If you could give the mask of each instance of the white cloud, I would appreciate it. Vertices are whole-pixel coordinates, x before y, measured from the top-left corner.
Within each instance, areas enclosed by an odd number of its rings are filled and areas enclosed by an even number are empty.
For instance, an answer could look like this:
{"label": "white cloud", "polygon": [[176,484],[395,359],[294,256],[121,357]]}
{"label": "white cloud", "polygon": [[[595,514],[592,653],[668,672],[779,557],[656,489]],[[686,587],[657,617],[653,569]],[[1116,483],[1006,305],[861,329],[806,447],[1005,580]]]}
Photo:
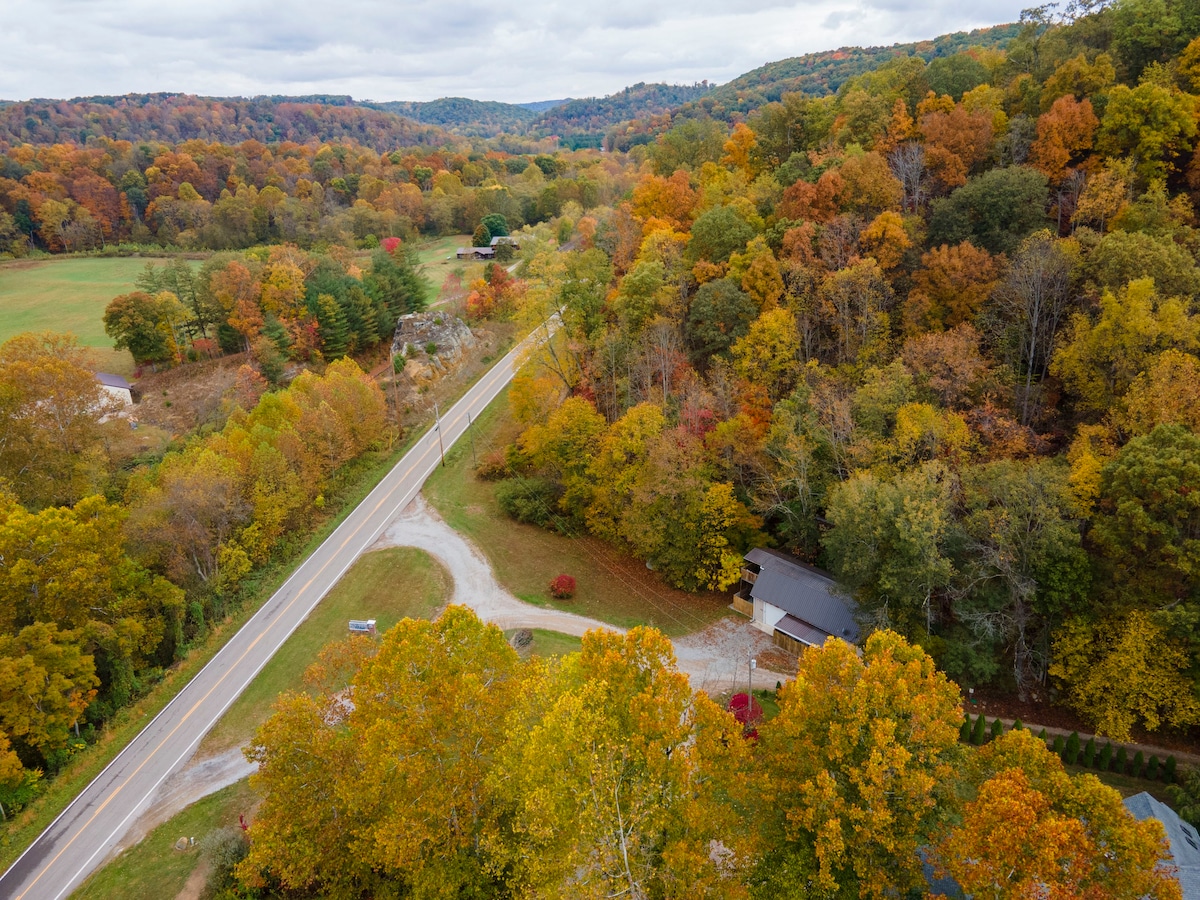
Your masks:
{"label": "white cloud", "polygon": [[723,82],[764,63],[817,50],[908,41],[1016,19],[1025,1],[990,0],[970,5],[942,0],[809,0],[608,0],[598,3],[527,0],[513,4],[468,0],[446,4],[425,0],[291,0],[287,4],[259,0],[6,0],[0,37],[0,98],[62,97],[133,92],[182,91],[211,95],[346,93],[358,98],[424,100],[451,95],[516,102],[565,96],[605,95],[637,81]]}

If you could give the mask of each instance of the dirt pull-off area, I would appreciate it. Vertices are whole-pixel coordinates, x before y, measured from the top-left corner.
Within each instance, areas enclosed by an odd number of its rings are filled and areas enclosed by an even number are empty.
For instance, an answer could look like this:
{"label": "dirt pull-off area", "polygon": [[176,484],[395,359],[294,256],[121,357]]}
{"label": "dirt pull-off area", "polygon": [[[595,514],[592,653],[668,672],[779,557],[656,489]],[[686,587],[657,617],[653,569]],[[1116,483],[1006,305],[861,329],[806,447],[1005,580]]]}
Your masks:
{"label": "dirt pull-off area", "polygon": [[247,761],[239,747],[214,756],[198,759],[193,757],[184,767],[169,778],[159,789],[150,808],[138,818],[111,855],[115,856],[124,850],[137,844],[150,832],[196,801],[237,782],[253,773],[258,766]]}

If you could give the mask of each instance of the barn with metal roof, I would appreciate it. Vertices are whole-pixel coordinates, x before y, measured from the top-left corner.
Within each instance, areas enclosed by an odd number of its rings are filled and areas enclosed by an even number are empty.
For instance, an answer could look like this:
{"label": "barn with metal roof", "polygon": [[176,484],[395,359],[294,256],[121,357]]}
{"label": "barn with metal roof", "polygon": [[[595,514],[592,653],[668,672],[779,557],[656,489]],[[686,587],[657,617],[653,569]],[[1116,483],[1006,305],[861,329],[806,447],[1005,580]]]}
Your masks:
{"label": "barn with metal roof", "polygon": [[777,645],[796,653],[808,646],[820,646],[832,635],[853,644],[858,642],[860,632],[855,617],[856,607],[852,600],[840,594],[833,579],[822,571],[784,553],[764,548],[755,548],[746,554],[739,589],[734,599],[734,608],[750,616],[757,627],[771,635]]}

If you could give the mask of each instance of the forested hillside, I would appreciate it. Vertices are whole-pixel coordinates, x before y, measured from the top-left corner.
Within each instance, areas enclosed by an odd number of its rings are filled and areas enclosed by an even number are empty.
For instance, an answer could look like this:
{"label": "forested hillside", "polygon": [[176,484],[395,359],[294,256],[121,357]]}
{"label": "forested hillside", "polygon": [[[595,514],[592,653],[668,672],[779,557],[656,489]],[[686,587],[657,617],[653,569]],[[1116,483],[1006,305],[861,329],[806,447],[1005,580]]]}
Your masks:
{"label": "forested hillside", "polygon": [[504,214],[515,227],[557,216],[565,203],[611,203],[631,183],[619,162],[577,155],[521,155],[473,149],[466,141],[438,148],[416,147],[381,153],[354,141],[264,144],[253,140],[231,145],[197,139],[175,144],[97,139],[86,144],[0,145],[0,253],[19,256],[42,251],[104,250],[114,243],[154,244],[193,250],[243,249],[264,242],[290,241],[306,248],[325,242],[373,249],[384,236],[470,232],[486,213]]}
{"label": "forested hillside", "polygon": [[[386,342],[398,314],[428,299],[407,252],[417,234],[521,235],[517,270],[497,264],[463,290],[466,315],[535,325],[561,309],[563,328],[515,379],[508,398],[517,438],[477,466],[513,519],[612,543],[684,590],[729,589],[747,548],[768,544],[829,569],[859,608],[867,648],[861,659],[837,641],[800,659],[801,676],[758,746],[730,737],[728,716],[680,684],[657,637],[594,637],[563,666],[518,663],[495,633],[456,613],[336,658],[307,693],[288,696],[256,747],[269,800],[241,878],[255,889],[359,897],[445,884],[479,897],[551,895],[584,871],[603,892],[660,897],[894,896],[916,885],[915,846],[972,885],[1017,797],[1032,847],[1091,847],[1028,878],[1079,876],[1064,896],[1178,897],[1157,881],[1139,882],[1158,857],[1153,835],[1122,844],[1124,871],[1095,865],[1128,823],[1091,779],[1072,780],[1021,736],[967,759],[951,750],[961,710],[955,684],[1070,711],[1106,737],[1194,741],[1200,721],[1200,328],[1200,6],[1190,0],[1122,0],[1056,18],[1044,7],[988,43],[928,59],[925,45],[864,57],[833,93],[764,86],[706,108],[715,94],[611,132],[608,151],[511,153],[513,136],[413,144],[405,132],[295,141],[4,139],[0,146],[0,252],[10,256],[164,248],[218,251],[195,272],[179,262],[154,271],[108,307],[108,332],[146,365],[181,366],[211,355],[249,351],[225,421],[159,458],[112,465],[79,349],[62,336],[24,336],[0,348],[0,582],[12,619],[0,628],[1,797],[18,805],[121,704],[225,612],[250,572],[323,503],[323,485],[383,433],[379,389],[342,357]],[[920,682],[883,711],[858,707],[904,678]],[[414,680],[410,652],[437,661],[439,679]],[[377,770],[380,759],[430,759],[432,768]],[[733,857],[720,863],[708,829],[721,826]],[[44,689],[34,700],[17,688],[29,671]],[[339,700],[350,683],[367,686],[362,704]],[[878,729],[909,729],[880,750]],[[20,103],[0,113],[26,128]],[[847,701],[814,718],[828,696]],[[563,749],[587,746],[587,765]]]}
{"label": "forested hillside", "polygon": [[682,119],[634,155],[644,171],[625,204],[591,214],[580,255],[530,257],[529,272],[558,278],[569,342],[539,377],[520,381],[513,410],[527,428],[507,457],[505,496],[537,496],[541,504],[509,502],[513,515],[581,528],[630,548],[679,586],[721,588],[736,580],[740,551],[766,538],[832,569],[859,605],[865,625],[897,628],[964,684],[997,686],[1025,698],[1059,697],[1105,734],[1193,726],[1200,718],[1198,698],[1200,590],[1193,576],[1200,450],[1194,385],[1200,383],[1195,161],[1199,46],[1185,6],[1169,7],[1155,43],[1148,42],[1141,4],[1118,4],[1069,23],[1029,23],[1007,52],[972,52],[930,63],[903,56],[847,82],[836,96],[786,94],[730,129],[710,120]]}
{"label": "forested hillside", "polygon": [[31,100],[0,107],[0,140],[16,144],[86,143],[93,138],[106,138],[117,141],[174,143],[191,140],[231,143],[253,140],[266,143],[353,140],[380,151],[416,144],[440,144],[447,137],[441,130],[390,114],[353,105],[348,97],[221,99],[179,94],[133,94],[116,97],[97,97],[72,100]]}
{"label": "forested hillside", "polygon": [[454,97],[425,102],[394,101],[365,104],[377,109],[395,113],[425,124],[435,125],[458,134],[475,137],[491,137],[504,132],[516,134],[523,133],[532,121],[538,117],[538,112],[523,106],[492,101],[483,101]]}
{"label": "forested hillside", "polygon": [[542,113],[528,126],[532,132],[545,135],[557,135],[563,138],[582,133],[595,135],[597,140],[591,146],[599,146],[598,139],[609,127],[627,120],[659,115],[709,93],[711,86],[706,82],[692,85],[676,85],[639,83],[602,98],[575,99]]}

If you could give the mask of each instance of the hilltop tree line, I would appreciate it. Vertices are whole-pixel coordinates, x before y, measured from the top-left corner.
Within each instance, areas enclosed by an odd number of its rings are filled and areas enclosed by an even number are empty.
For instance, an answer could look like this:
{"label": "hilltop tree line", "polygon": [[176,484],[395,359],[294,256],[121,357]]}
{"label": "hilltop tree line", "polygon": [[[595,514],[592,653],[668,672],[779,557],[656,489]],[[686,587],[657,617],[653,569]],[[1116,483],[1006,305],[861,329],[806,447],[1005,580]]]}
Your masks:
{"label": "hilltop tree line", "polygon": [[0,105],[0,140],[15,145],[87,144],[92,141],[175,144],[195,140],[210,143],[237,144],[249,141],[268,143],[359,142],[379,152],[410,145],[440,145],[448,139],[444,131],[395,115],[354,104],[350,97],[299,97],[205,98],[183,94],[159,93],[57,100],[34,100]]}
{"label": "hilltop tree line", "polygon": [[619,163],[589,155],[521,155],[463,147],[395,149],[382,153],[350,140],[332,144],[246,141],[231,145],[196,138],[178,143],[137,142],[99,138],[85,144],[0,143],[0,253],[19,257],[39,250],[54,253],[102,249],[123,243],[190,249],[224,250],[287,242],[309,249],[332,245],[373,248],[382,237],[471,232],[484,215],[501,214],[515,227],[556,217],[572,204],[582,209],[613,201],[630,186]]}
{"label": "hilltop tree line", "polygon": [[283,695],[246,754],[259,768],[250,781],[264,800],[243,844],[228,855],[237,865],[217,875],[225,897],[405,897],[754,898],[923,896],[929,877],[950,876],[973,897],[1078,896],[1180,898],[1158,821],[1133,821],[1116,792],[1088,774],[1074,776],[1028,731],[1014,730],[977,750],[959,743],[960,694],[923,651],[889,631],[872,634],[861,653],[836,638],[801,656],[796,679],[779,692],[779,713],[748,739],[738,721],[678,673],[669,641],[654,629],[588,633],[579,652],[560,660],[520,660],[496,626],[486,626],[464,607],[450,607],[437,622],[404,620],[377,642],[361,637],[326,649],[308,673],[306,690]]}
{"label": "hilltop tree line", "polygon": [[683,119],[630,156],[642,174],[623,203],[591,210],[572,224],[580,252],[565,255],[531,239],[521,270],[529,289],[493,309],[536,322],[561,307],[564,331],[514,383],[510,403],[524,433],[480,472],[497,479],[500,503],[516,518],[618,542],[683,588],[725,588],[735,581],[741,552],[766,540],[833,570],[869,628],[894,628],[921,645],[955,678],[1041,700],[1056,694],[1105,734],[1124,738],[1134,727],[1186,729],[1200,720],[1196,533],[1200,492],[1200,330],[1196,224],[1199,22],[1186,5],[1127,2],[1064,21],[1035,10],[1007,52],[980,50],[928,64],[917,56],[894,59],[824,99],[788,93],[728,128],[710,119]]}

